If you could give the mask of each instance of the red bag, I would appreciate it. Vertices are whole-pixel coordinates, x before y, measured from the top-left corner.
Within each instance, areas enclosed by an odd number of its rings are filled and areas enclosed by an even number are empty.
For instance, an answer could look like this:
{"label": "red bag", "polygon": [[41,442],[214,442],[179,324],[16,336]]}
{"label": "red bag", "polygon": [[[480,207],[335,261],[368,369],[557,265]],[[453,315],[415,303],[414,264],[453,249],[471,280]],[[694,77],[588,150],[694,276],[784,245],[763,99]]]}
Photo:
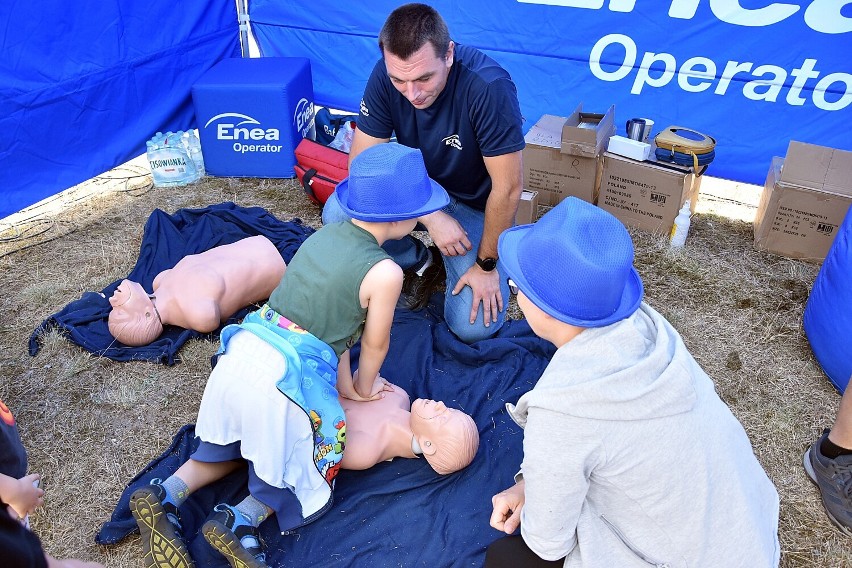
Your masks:
{"label": "red bag", "polygon": [[348,154],[333,148],[321,144],[309,139],[303,139],[294,150],[297,163],[294,168],[296,175],[308,197],[315,203],[322,205],[326,202],[338,183],[348,176]]}

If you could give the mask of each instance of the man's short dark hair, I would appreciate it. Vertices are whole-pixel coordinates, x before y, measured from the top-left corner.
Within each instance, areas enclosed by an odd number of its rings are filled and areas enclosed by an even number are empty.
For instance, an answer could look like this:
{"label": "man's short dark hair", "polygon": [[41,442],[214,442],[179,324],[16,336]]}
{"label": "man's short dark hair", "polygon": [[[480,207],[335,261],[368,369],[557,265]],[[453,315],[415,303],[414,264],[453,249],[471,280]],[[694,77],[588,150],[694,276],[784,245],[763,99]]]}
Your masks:
{"label": "man's short dark hair", "polygon": [[398,7],[389,15],[382,28],[379,35],[379,47],[382,52],[386,51],[402,59],[406,60],[427,43],[431,43],[435,51],[436,57],[443,59],[449,48],[450,37],[446,23],[437,11],[430,6],[418,3],[412,3]]}

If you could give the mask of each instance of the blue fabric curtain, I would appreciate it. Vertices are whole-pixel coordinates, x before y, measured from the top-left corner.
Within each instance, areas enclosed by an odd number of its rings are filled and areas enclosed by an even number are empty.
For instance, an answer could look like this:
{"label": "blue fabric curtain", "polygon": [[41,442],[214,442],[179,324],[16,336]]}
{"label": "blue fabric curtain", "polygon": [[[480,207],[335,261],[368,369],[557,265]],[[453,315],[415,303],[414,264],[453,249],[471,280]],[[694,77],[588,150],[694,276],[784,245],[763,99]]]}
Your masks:
{"label": "blue fabric curtain", "polygon": [[219,59],[239,55],[239,39],[235,1],[231,0],[140,2],[129,0],[108,0],[81,3],[62,0],[41,0],[37,2],[5,2],[0,5],[0,175],[0,218],[103,172],[145,151],[145,141],[157,131],[185,129],[195,124],[189,89],[196,79]]}
{"label": "blue fabric curtain", "polygon": [[[627,118],[642,116],[656,120],[655,133],[669,125],[686,126],[714,136],[718,142],[717,157],[709,169],[710,175],[762,185],[772,156],[783,156],[791,139],[852,151],[852,59],[852,2],[837,0],[679,0],[648,2],[625,0],[435,0],[430,2],[443,14],[456,41],[483,49],[506,67],[516,81],[527,128],[543,114],[567,115],[582,101],[585,111],[602,111],[615,104],[619,132]],[[144,150],[144,141],[156,131],[194,126],[189,87],[202,73],[220,59],[239,54],[234,0],[158,3],[109,0],[82,4],[51,0],[32,3],[6,1],[0,8],[0,218],[117,165]],[[333,0],[250,0],[251,23],[263,55],[310,57],[317,103],[356,112],[369,70],[379,55],[375,39],[387,14],[401,2],[394,0],[370,0],[349,11]]]}
{"label": "blue fabric curtain", "polygon": [[[657,121],[652,135],[671,125],[686,126],[713,136],[718,140],[717,157],[708,170],[709,175],[762,185],[773,156],[784,156],[790,139],[852,151],[849,127],[852,114],[852,3],[835,0],[672,0],[661,2],[624,0],[435,0],[429,2],[445,17],[454,41],[483,49],[509,70],[517,85],[527,129],[543,114],[569,115],[581,101],[586,112],[603,112],[614,103],[619,134],[623,135],[626,119],[645,116]],[[311,58],[316,103],[356,112],[368,73],[379,56],[376,38],[386,16],[402,1],[376,0],[359,4],[358,10],[345,10],[334,0],[314,0],[310,5],[296,0],[250,0],[251,23],[264,56],[303,56]]]}

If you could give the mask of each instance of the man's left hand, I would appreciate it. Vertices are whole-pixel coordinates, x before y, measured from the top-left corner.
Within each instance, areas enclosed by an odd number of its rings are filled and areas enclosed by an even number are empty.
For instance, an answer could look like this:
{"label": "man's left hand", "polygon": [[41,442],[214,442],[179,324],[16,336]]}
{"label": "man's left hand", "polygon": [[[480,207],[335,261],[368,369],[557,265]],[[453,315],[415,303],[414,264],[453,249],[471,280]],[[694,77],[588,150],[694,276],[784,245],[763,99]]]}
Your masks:
{"label": "man's left hand", "polygon": [[489,327],[491,322],[496,322],[499,314],[503,309],[503,303],[500,289],[499,274],[496,269],[489,272],[483,271],[478,265],[474,263],[460,279],[451,293],[457,295],[466,285],[470,287],[473,293],[473,297],[470,315],[470,323],[474,324],[481,302],[483,307],[483,319],[485,327]]}

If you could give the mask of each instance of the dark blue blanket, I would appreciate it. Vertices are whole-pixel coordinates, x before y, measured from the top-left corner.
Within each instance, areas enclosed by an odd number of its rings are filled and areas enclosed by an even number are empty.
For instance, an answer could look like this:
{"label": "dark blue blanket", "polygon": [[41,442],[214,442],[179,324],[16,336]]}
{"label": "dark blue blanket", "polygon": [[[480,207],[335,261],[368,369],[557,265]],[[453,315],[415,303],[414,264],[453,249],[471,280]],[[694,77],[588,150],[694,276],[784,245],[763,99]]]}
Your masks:
{"label": "dark blue blanket", "polygon": [[[200,209],[182,209],[171,215],[158,209],[153,211],[145,226],[137,263],[127,278],[140,283],[147,290],[152,290],[153,279],[162,271],[171,268],[184,256],[198,253],[251,236],[264,235],[277,247],[285,261],[289,262],[300,245],[314,230],[297,219],[290,222],[282,221],[260,207],[244,208],[232,203],[223,203]],[[108,299],[122,280],[117,280],[99,292],[88,292],[40,324],[29,338],[29,352],[33,357],[39,351],[41,333],[50,328],[59,328],[70,341],[97,355],[119,361],[146,360],[173,365],[176,353],[187,340],[205,335],[198,332],[168,325],[162,335],[152,343],[139,347],[129,347],[117,342],[110,334],[107,325],[107,318],[111,308]],[[234,315],[228,323],[240,320],[248,312],[248,307]]]}
{"label": "dark blue blanket", "polygon": [[[423,459],[396,459],[363,471],[341,471],[337,479],[333,506],[323,517],[285,537],[277,533],[274,520],[262,524],[261,533],[267,545],[270,567],[339,566],[404,567],[419,566],[431,568],[481,566],[486,546],[501,535],[489,526],[492,495],[511,485],[522,458],[522,430],[508,417],[504,403],[515,402],[536,383],[555,350],[550,344],[534,336],[525,320],[507,322],[496,338],[466,346],[450,332],[440,313],[436,295],[429,309],[417,313],[398,309],[393,326],[390,349],[381,374],[402,387],[413,397],[441,400],[472,415],[478,426],[481,438],[479,452],[469,468],[448,476],[438,476]],[[133,479],[125,490],[110,521],[104,524],[96,538],[99,544],[115,543],[137,529],[128,509],[129,494],[154,477],[166,478],[187,458],[196,444],[191,425],[177,433],[171,448]],[[194,494],[181,510],[190,541],[190,551],[200,566],[228,566],[196,533],[216,502],[237,503],[245,494],[246,472],[239,472]]]}

